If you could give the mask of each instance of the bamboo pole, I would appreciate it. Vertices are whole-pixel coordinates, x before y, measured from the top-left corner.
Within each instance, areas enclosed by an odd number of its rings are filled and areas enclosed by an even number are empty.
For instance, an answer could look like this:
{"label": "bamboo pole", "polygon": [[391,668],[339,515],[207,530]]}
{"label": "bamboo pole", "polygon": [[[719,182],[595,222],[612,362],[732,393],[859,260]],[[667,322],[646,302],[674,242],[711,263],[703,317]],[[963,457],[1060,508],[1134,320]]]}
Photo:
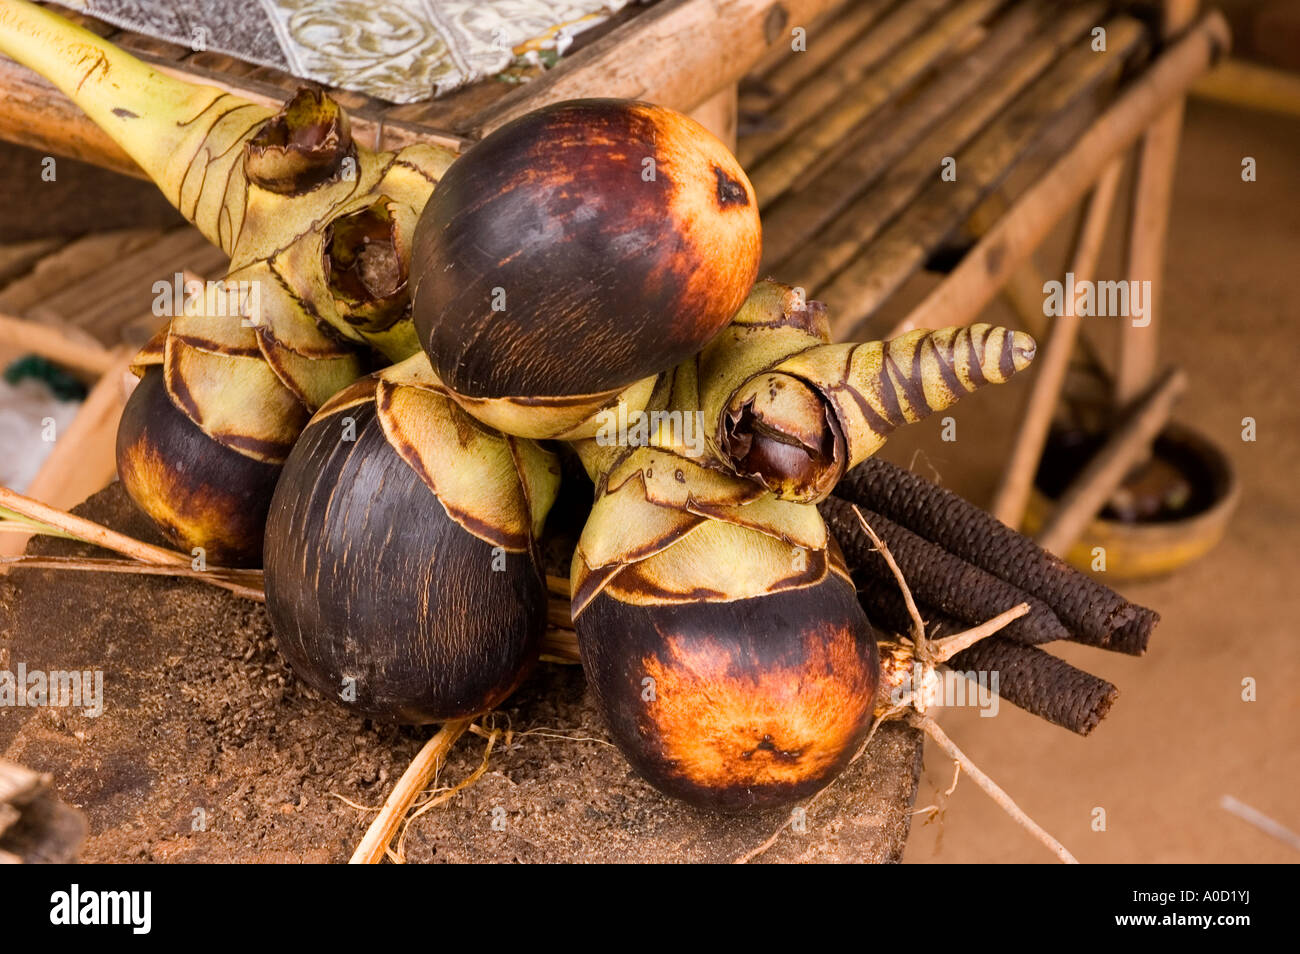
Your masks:
{"label": "bamboo pole", "polygon": [[1181,370],[1172,369],[1140,399],[1122,425],[1115,431],[1061,496],[1056,508],[1038,536],[1037,541],[1043,548],[1058,555],[1064,554],[1103,507],[1131,470],[1147,453],[1151,443],[1168,422],[1173,406],[1186,388],[1186,376]]}
{"label": "bamboo pole", "polygon": [[1282,70],[1263,66],[1238,59],[1227,58],[1192,85],[1190,92],[1194,96],[1245,108],[1275,112],[1300,117],[1300,75]]}
{"label": "bamboo pole", "polygon": [[735,149],[737,134],[738,108],[738,92],[736,84],[730,84],[720,90],[692,112],[691,116],[705,128],[731,149]]}
{"label": "bamboo pole", "polygon": [[464,131],[478,137],[540,106],[565,100],[595,96],[641,99],[689,112],[723,87],[738,82],[751,66],[778,42],[788,44],[790,26],[810,23],[833,6],[835,0],[736,0],[664,0],[596,40],[529,83],[523,85],[479,113]]}
{"label": "bamboo pole", "polygon": [[816,289],[816,297],[825,303],[832,318],[832,331],[841,341],[856,337],[870,316],[920,267],[943,239],[959,227],[1034,144],[1050,136],[1051,130],[1072,121],[1071,110],[1104,82],[1116,76],[1145,35],[1140,22],[1122,14],[1106,23],[1107,45],[1106,53],[1093,52],[1090,43],[1077,44],[1012,105],[956,156],[955,181],[944,181],[937,166],[932,171],[930,183],[913,203],[824,287]]}
{"label": "bamboo pole", "polygon": [[93,340],[80,338],[62,329],[37,321],[22,319],[0,314],[0,347],[22,353],[33,353],[69,369],[98,377],[106,373],[114,365],[116,358],[112,352]]}
{"label": "bamboo pole", "polygon": [[891,336],[916,328],[933,328],[968,323],[988,304],[1015,269],[1040,243],[1063,214],[1084,194],[1114,157],[1129,148],[1166,104],[1186,90],[1230,41],[1226,22],[1220,13],[1212,11],[1139,77],[1059,161],[1018,199],[1010,211],[964,258],[943,283],[931,293],[907,317],[888,331]]}
{"label": "bamboo pole", "polygon": [[[1022,520],[1074,348],[1081,321],[1071,296],[1067,296],[1064,313],[1056,318],[1046,345],[1038,357],[1035,372],[1022,423],[990,511],[1006,524],[1017,529]],[[1076,282],[1093,280],[1123,167],[1122,157],[1116,157],[1103,173],[1089,200],[1077,234],[1071,267]]]}
{"label": "bamboo pole", "polygon": [[[837,160],[812,178],[807,186],[789,191],[764,211],[764,272],[779,272],[786,259],[809,247],[809,239],[816,235],[815,247],[822,247],[821,228],[907,158],[925,140],[926,159],[912,164],[926,179],[946,150],[958,148],[975,133],[979,116],[991,116],[1012,97],[1008,92],[998,96],[998,89],[1018,85],[993,78],[1000,69],[1013,80],[1020,75],[1026,85],[1032,77],[1028,67],[1004,69],[1013,54],[1042,69],[1048,64],[1049,37],[1028,38],[1043,21],[1043,9],[1037,4],[1022,5],[992,27],[986,39],[905,103],[879,113],[851,135]],[[1051,33],[1075,39],[1094,20],[1073,9]],[[925,138],[943,129],[946,134],[929,139]],[[1090,10],[1101,10],[1101,3],[1087,5]],[[951,135],[944,127],[960,127]],[[958,142],[961,129],[970,131]],[[799,273],[799,280],[813,282]]]}
{"label": "bamboo pole", "polygon": [[[1131,281],[1150,281],[1151,294],[1147,296],[1147,312],[1142,325],[1127,321],[1121,328],[1115,386],[1115,405],[1124,407],[1147,387],[1155,374],[1158,358],[1159,309],[1163,288],[1163,268],[1173,184],[1186,96],[1178,96],[1145,132],[1139,153],[1133,188],[1132,216],[1128,244],[1128,276]],[[1164,0],[1162,31],[1166,39],[1185,29],[1194,20],[1196,0]]]}
{"label": "bamboo pole", "polygon": [[935,14],[952,5],[955,0],[908,0],[873,25],[860,42],[846,48],[842,57],[802,86],[769,112],[768,118],[773,126],[770,130],[750,135],[738,143],[736,156],[747,170],[755,168],[763,158],[794,136],[803,125],[829,108],[842,94],[845,87],[860,80],[898,48],[916,35]]}
{"label": "bamboo pole", "polygon": [[793,186],[828,151],[832,149],[859,124],[910,86],[968,33],[974,29],[998,7],[1003,0],[964,0],[863,79],[844,88],[831,106],[817,116],[808,116],[799,132],[749,170],[750,179],[761,206],[766,206]]}

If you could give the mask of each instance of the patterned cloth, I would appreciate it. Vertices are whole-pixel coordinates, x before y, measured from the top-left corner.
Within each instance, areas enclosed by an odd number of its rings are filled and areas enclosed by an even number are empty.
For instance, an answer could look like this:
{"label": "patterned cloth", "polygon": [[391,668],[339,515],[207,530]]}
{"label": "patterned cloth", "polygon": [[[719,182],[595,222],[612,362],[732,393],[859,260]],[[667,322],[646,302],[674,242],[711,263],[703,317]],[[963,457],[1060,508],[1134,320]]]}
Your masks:
{"label": "patterned cloth", "polygon": [[127,29],[193,48],[219,52],[329,86],[362,92],[399,104],[427,100],[475,80],[500,73],[518,57],[533,58],[562,54],[575,34],[595,25],[626,5],[630,0],[57,0],[60,4]]}

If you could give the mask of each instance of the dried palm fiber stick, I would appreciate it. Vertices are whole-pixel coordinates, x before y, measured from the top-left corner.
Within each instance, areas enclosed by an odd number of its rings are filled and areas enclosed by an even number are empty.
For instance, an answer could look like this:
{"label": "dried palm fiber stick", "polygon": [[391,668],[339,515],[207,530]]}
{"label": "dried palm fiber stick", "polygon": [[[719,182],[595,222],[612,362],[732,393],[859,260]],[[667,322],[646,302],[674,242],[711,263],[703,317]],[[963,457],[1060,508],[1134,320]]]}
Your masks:
{"label": "dried palm fiber stick", "polygon": [[[1126,277],[1132,281],[1147,281],[1151,287],[1144,323],[1122,322],[1119,333],[1120,342],[1115,379],[1115,405],[1122,408],[1133,401],[1151,385],[1157,373],[1160,309],[1164,280],[1164,259],[1175,172],[1186,98],[1184,94],[1175,98],[1144,133],[1137,154],[1127,248]],[[1196,14],[1198,0],[1162,0],[1161,34],[1166,39],[1177,34],[1190,25]]]}
{"label": "dried palm fiber stick", "polygon": [[[1070,638],[1070,633],[1045,603],[868,509],[861,509],[862,516],[887,545],[918,601],[923,602],[966,624],[976,625],[1024,601],[1030,605],[1029,613],[1006,627],[1003,634],[1014,641],[1030,645]],[[893,572],[861,529],[855,506],[832,495],[818,505],[829,529],[840,544],[850,569],[866,573],[885,582],[893,581]]]}
{"label": "dried palm fiber stick", "polygon": [[983,324],[907,336],[884,342],[829,344],[825,308],[805,299],[800,290],[766,280],[757,284],[735,318],[698,356],[699,404],[714,454],[732,471],[754,480],[780,498],[812,503],[824,498],[847,470],[879,449],[896,427],[921,419],[986,384],[1003,382],[1032,362],[1035,344],[1027,335]]}
{"label": "dried palm fiber stick", "polygon": [[838,8],[807,27],[804,50],[794,51],[788,41],[779,41],[769,55],[770,61],[760,61],[751,71],[743,85],[754,92],[741,91],[743,109],[759,105],[768,110],[820,72],[831,67],[841,59],[850,44],[861,42],[865,37],[865,32],[891,4],[893,0],[861,0]]}
{"label": "dried palm fiber stick", "polygon": [[406,313],[410,238],[417,216],[454,154],[436,146],[416,144],[396,154],[371,152],[352,140],[349,119],[332,99],[304,88],[280,112],[211,87],[193,84],[160,72],[67,20],[22,0],[7,0],[0,7],[0,51],[48,78],[118,142],[186,218],[232,259],[226,283],[215,283],[188,299],[165,331],[139,354],[133,370],[143,379],[128,403],[118,437],[118,468],[129,494],[172,541],[188,549],[200,546],[214,563],[256,563],[271,490],[289,450],[314,410],[363,371],[363,352],[373,348],[395,362],[420,347]]}
{"label": "dried palm fiber stick", "polygon": [[[958,672],[998,672],[997,691],[1000,697],[1032,714],[1081,735],[1087,735],[1109,711],[1118,695],[1118,688],[1108,682],[1081,670],[1038,648],[998,635],[978,642],[952,656],[946,665]],[[906,634],[911,624],[903,598],[894,582],[863,573],[855,573],[860,601],[876,629]],[[967,629],[966,624],[922,602],[921,610],[930,624],[931,636],[935,639]]]}
{"label": "dried palm fiber stick", "polygon": [[360,843],[349,860],[349,864],[379,864],[386,855],[390,842],[414,801],[428,786],[442,768],[454,744],[470,725],[472,719],[460,719],[445,723],[425,744],[399,779],[378,814],[372,821]]}
{"label": "dried palm fiber stick", "polygon": [[[1017,529],[1023,518],[1057,404],[1059,400],[1082,320],[1077,313],[1076,301],[1064,302],[1064,313],[1056,318],[1026,399],[1023,419],[990,509],[992,513],[1009,526]],[[1076,281],[1091,281],[1096,272],[1102,245],[1123,166],[1122,160],[1116,159],[1108,166],[1087,205],[1077,236],[1070,270]]]}
{"label": "dried palm fiber stick", "polygon": [[1046,550],[1059,554],[1065,553],[1123,482],[1128,473],[1148,454],[1151,443],[1167,424],[1174,404],[1186,388],[1186,376],[1180,369],[1172,369],[1150,387],[1130,411],[1127,418],[1110,436],[1066,489],[1038,536],[1038,543]]}
{"label": "dried palm fiber stick", "polygon": [[[1012,55],[1025,56],[1024,44],[1045,20],[1044,4],[1030,2],[1016,6],[1009,15],[991,25],[988,36],[912,96],[877,113],[847,136],[835,151],[835,158],[804,185],[791,188],[764,211],[764,273],[775,270],[787,257],[804,247],[808,237],[866,190],[936,126],[959,109],[964,113],[970,109],[969,99]],[[1078,26],[1075,36],[1096,19],[1080,17],[1073,11],[1061,21]],[[926,165],[926,172],[932,172],[943,152]],[[941,147],[951,150],[962,145],[949,140]],[[802,281],[803,273],[790,273]]]}
{"label": "dried palm fiber stick", "polygon": [[1144,30],[1139,21],[1122,14],[1105,23],[1107,43],[1105,52],[1094,52],[1089,41],[1078,43],[956,156],[956,181],[944,181],[936,168],[931,182],[912,204],[818,293],[836,316],[832,328],[839,339],[855,337],[875,310],[920,266],[946,236],[960,226],[983,199],[1009,174],[1013,166],[1037,143],[1049,139],[1052,130],[1072,123],[1071,109],[1102,84],[1115,79],[1133,53],[1145,42]]}
{"label": "dried palm fiber stick", "polygon": [[[128,559],[122,560],[91,558],[83,559],[68,557],[43,557],[22,555],[14,557],[0,557],[0,574],[12,569],[48,569],[84,572],[103,572],[145,576],[168,576],[194,579],[229,591],[244,598],[257,602],[265,602],[260,570],[224,570],[217,568],[198,570],[188,566],[150,564]],[[0,530],[6,529],[1,523]]]}
{"label": "dried palm fiber stick", "polygon": [[892,329],[893,333],[969,320],[985,307],[1020,263],[1036,249],[1065,212],[1075,205],[1114,157],[1130,147],[1164,105],[1188,87],[1229,44],[1229,30],[1224,17],[1212,11],[1161,55],[1148,70],[1127,86],[1116,100],[1061,159],[1018,198],[1012,208],[924,301]]}
{"label": "dried palm fiber stick", "polygon": [[815,117],[806,117],[805,124],[795,136],[763,158],[751,171],[750,177],[761,207],[765,207],[789,189],[830,149],[875,111],[911,85],[968,33],[1001,4],[1003,0],[965,0],[939,18],[913,40],[893,54],[876,70],[845,88],[830,107]]}
{"label": "dried palm fiber stick", "polygon": [[836,496],[867,508],[937,544],[957,556],[984,569],[1046,603],[1077,639],[1106,649],[1136,655],[1143,654],[1159,614],[1125,600],[1121,595],[1077,570],[957,494],[880,458],[871,458],[854,468],[836,488]]}
{"label": "dried palm fiber stick", "polygon": [[873,24],[860,43],[851,44],[833,64],[795,91],[769,114],[774,127],[769,131],[747,136],[738,143],[737,158],[746,169],[753,168],[765,156],[795,135],[810,118],[818,115],[839,99],[845,86],[859,80],[900,46],[921,31],[935,14],[953,5],[956,0],[905,0],[879,21]]}
{"label": "dried palm fiber stick", "polygon": [[[877,180],[850,204],[842,207],[813,243],[802,242],[779,267],[782,272],[795,278],[811,290],[822,287],[935,179],[942,159],[963,148],[1057,59],[1062,49],[1079,39],[1096,21],[1091,6],[1068,12],[1041,34],[1028,42],[981,88],[904,155],[884,167]],[[785,233],[801,230],[798,224],[787,225],[788,208],[810,208],[828,199],[820,194],[822,178],[827,179],[827,189],[841,185],[851,189],[855,168],[837,164],[813,181],[811,188],[818,190],[817,197],[810,195],[806,202],[796,193],[774,206],[770,217],[765,218],[765,242],[785,243]],[[861,154],[869,157],[877,146],[862,148]],[[852,149],[840,163],[852,163]]]}

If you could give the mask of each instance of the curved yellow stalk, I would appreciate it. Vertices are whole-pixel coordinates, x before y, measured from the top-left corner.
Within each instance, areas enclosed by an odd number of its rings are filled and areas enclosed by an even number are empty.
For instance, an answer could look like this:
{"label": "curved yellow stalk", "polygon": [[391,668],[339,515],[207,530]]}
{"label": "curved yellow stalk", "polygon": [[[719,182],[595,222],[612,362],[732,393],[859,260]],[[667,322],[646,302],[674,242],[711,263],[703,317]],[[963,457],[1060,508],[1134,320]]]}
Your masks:
{"label": "curved yellow stalk", "polygon": [[[41,74],[77,104],[95,124],[112,137],[157,185],[163,194],[213,242],[231,251],[219,234],[219,214],[227,199],[205,183],[224,182],[244,155],[238,144],[276,111],[212,87],[185,82],[158,71],[92,33],[51,12],[23,0],[0,0],[0,52]],[[243,189],[242,175],[236,175],[229,185]]]}

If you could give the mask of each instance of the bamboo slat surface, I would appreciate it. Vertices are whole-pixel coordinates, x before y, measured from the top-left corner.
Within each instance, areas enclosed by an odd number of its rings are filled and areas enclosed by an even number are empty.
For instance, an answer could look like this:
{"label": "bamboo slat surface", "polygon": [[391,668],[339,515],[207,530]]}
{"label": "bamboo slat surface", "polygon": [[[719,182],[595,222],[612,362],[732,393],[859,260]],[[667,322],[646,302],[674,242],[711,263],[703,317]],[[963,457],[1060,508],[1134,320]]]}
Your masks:
{"label": "bamboo slat surface", "polygon": [[[664,0],[651,6],[632,4],[602,24],[579,35],[559,64],[549,70],[533,67],[512,69],[501,76],[482,79],[429,102],[396,106],[356,92],[330,90],[350,112],[355,137],[376,148],[393,149],[419,140],[461,146],[515,117],[544,104],[565,99],[599,96],[645,99],[690,112],[736,82],[756,63],[776,49],[788,46],[792,26],[815,22],[836,6],[836,0]],[[132,161],[55,88],[28,70],[0,56],[0,137],[50,154],[82,159],[128,175],[141,175]],[[304,82],[282,71],[245,63],[233,57],[209,51],[197,51],[119,29],[59,7],[57,12],[122,46],[158,68],[188,79],[221,87],[253,101],[281,103]]]}
{"label": "bamboo slat surface", "polygon": [[[898,0],[884,5],[865,0],[847,5],[808,32],[805,51],[769,61],[742,85],[739,155],[746,163],[764,211],[764,273],[801,287],[828,305],[836,338],[880,337],[899,320],[887,307],[913,275],[954,248],[959,256],[970,243],[962,228],[994,191],[1026,188],[1035,173],[1061,158],[1079,135],[1150,71],[1166,50],[1150,23],[1130,14],[1130,4],[1104,0],[988,2],[977,0]],[[969,322],[976,314],[960,308],[949,323]]]}

